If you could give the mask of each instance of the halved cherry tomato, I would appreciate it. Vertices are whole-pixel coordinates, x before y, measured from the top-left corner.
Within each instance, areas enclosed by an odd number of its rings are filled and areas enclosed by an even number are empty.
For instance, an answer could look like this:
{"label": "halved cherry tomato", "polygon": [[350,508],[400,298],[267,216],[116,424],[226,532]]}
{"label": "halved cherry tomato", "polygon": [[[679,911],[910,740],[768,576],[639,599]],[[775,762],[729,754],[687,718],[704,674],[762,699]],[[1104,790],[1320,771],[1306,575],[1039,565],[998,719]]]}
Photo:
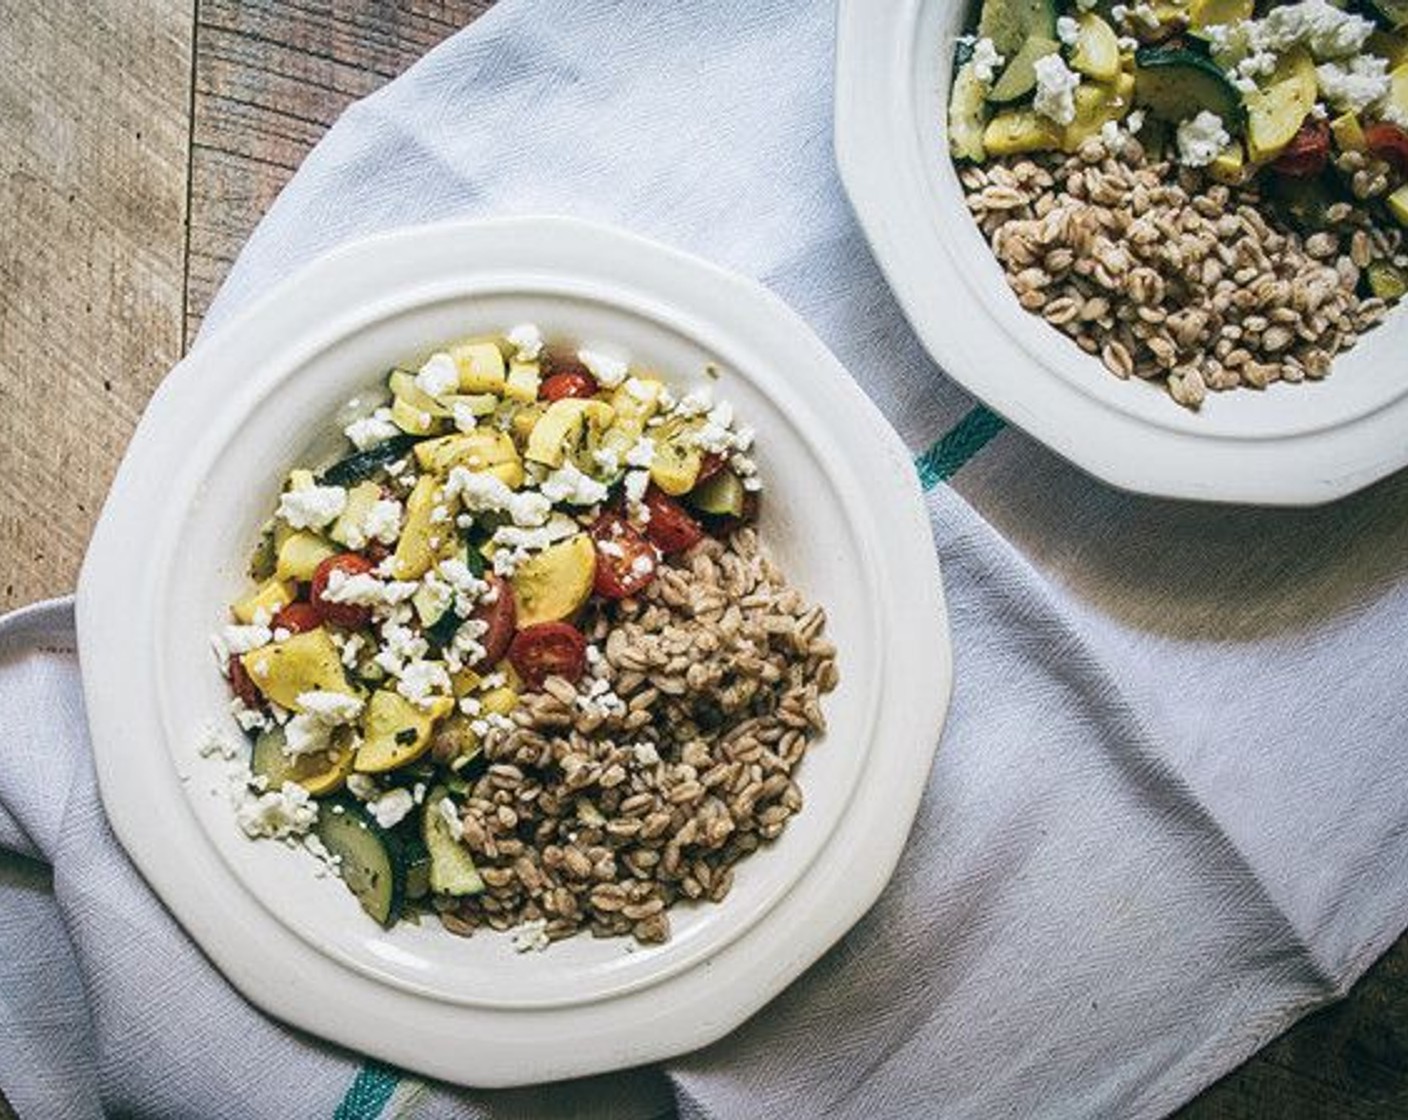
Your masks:
{"label": "halved cherry tomato", "polygon": [[696,485],[705,481],[717,474],[725,467],[727,460],[723,455],[711,451],[706,453],[702,456],[699,471],[696,481]]}
{"label": "halved cherry tomato", "polygon": [[1363,132],[1368,150],[1373,156],[1390,164],[1400,174],[1408,175],[1408,130],[1390,122],[1380,122],[1367,126]]}
{"label": "halved cherry tomato", "polygon": [[535,624],[518,632],[509,648],[508,657],[514,668],[530,687],[537,688],[550,676],[558,676],[573,684],[580,679],[585,669],[586,639],[577,628],[566,622],[555,621]]}
{"label": "halved cherry tomato", "polygon": [[591,398],[598,390],[597,382],[585,369],[573,368],[554,373],[543,380],[539,389],[540,397],[551,402],[568,398]]}
{"label": "halved cherry tomato", "polygon": [[703,537],[703,528],[680,504],[653,485],[647,489],[643,502],[651,515],[645,526],[648,537],[664,554],[670,554],[687,550]]}
{"label": "halved cherry tomato", "polygon": [[296,601],[286,605],[277,612],[272,621],[272,628],[286,630],[291,634],[303,633],[315,629],[321,625],[323,620],[322,614],[310,602]]}
{"label": "halved cherry tomato", "polygon": [[488,628],[479,640],[485,652],[484,656],[475,667],[481,669],[492,666],[503,658],[513,639],[516,626],[516,605],[512,589],[507,581],[495,573],[487,572],[484,577],[492,589],[492,602],[481,601],[472,617],[487,624]]}
{"label": "halved cherry tomato", "polygon": [[617,513],[609,512],[602,515],[592,526],[590,533],[596,548],[594,591],[605,599],[622,599],[638,594],[653,580],[658,562],[655,548],[644,536]]}
{"label": "halved cherry tomato", "polygon": [[1277,174],[1292,178],[1308,178],[1319,174],[1325,167],[1328,161],[1330,148],[1330,131],[1328,123],[1322,120],[1306,120],[1287,146],[1270,166]]}
{"label": "halved cherry tomato", "polygon": [[258,709],[262,707],[263,701],[258,689],[239,657],[231,655],[228,662],[228,678],[231,689],[246,707]]}
{"label": "halved cherry tomato", "polygon": [[331,573],[337,571],[348,577],[373,572],[373,563],[357,553],[343,553],[325,559],[315,568],[310,591],[310,602],[323,621],[345,628],[354,629],[366,626],[371,620],[371,607],[350,603],[337,603],[324,598]]}

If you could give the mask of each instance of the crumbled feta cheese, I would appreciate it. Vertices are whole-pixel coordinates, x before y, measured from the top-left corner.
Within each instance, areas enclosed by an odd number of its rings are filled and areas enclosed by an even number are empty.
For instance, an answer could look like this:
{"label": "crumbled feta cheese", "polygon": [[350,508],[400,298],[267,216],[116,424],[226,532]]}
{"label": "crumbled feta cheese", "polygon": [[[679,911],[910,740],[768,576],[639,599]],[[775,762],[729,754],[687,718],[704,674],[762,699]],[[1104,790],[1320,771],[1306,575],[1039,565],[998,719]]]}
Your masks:
{"label": "crumbled feta cheese", "polygon": [[1006,60],[998,51],[990,38],[984,37],[974,41],[971,59],[974,75],[983,85],[991,85],[997,73]]}
{"label": "crumbled feta cheese", "polygon": [[672,411],[675,416],[686,419],[706,414],[714,406],[712,385],[706,383],[688,392],[674,407]]}
{"label": "crumbled feta cheese", "polygon": [[323,722],[333,726],[351,723],[361,714],[364,705],[360,698],[344,693],[326,690],[310,690],[298,694],[297,703],[304,712],[314,716]]}
{"label": "crumbled feta cheese", "polygon": [[428,642],[415,631],[403,623],[389,620],[382,627],[380,633],[380,647],[373,660],[384,671],[399,678],[407,666],[421,660],[428,651]]}
{"label": "crumbled feta cheese", "polygon": [[367,803],[367,809],[383,829],[390,829],[399,823],[414,808],[414,800],[411,792],[403,788],[396,788]]}
{"label": "crumbled feta cheese", "polygon": [[[1117,39],[1117,46],[1122,53],[1132,53],[1140,48],[1140,44],[1138,40],[1129,36],[1119,36]],[[1092,5],[1096,0],[1091,0]]]}
{"label": "crumbled feta cheese", "polygon": [[250,838],[264,837],[277,839],[305,833],[316,822],[318,810],[317,803],[310,800],[308,793],[302,786],[292,782],[284,782],[280,790],[256,794],[247,788],[242,789],[236,808],[236,822]]}
{"label": "crumbled feta cheese", "polygon": [[633,745],[631,749],[635,762],[642,766],[651,766],[660,762],[658,751],[654,744],[647,741],[642,741]]}
{"label": "crumbled feta cheese", "polygon": [[399,430],[392,421],[390,410],[384,407],[378,409],[369,416],[352,421],[344,430],[346,437],[360,450],[367,450],[399,434]]}
{"label": "crumbled feta cheese", "polygon": [[1210,164],[1231,141],[1220,117],[1207,110],[1202,110],[1194,117],[1180,123],[1177,129],[1177,142],[1181,163],[1189,167],[1201,167]]}
{"label": "crumbled feta cheese", "polygon": [[1344,63],[1328,62],[1316,66],[1315,70],[1319,89],[1325,100],[1339,112],[1360,112],[1389,94],[1391,83],[1387,70],[1387,59],[1371,55],[1360,55]]}
{"label": "crumbled feta cheese", "polygon": [[642,500],[649,485],[650,479],[649,470],[633,470],[628,472],[625,477],[624,488],[628,499],[634,502],[638,502]]}
{"label": "crumbled feta cheese", "polygon": [[1054,53],[1038,59],[1034,65],[1037,81],[1033,107],[1034,111],[1063,126],[1071,123],[1075,117],[1074,92],[1080,84],[1079,75],[1069,69],[1060,55]]}
{"label": "crumbled feta cheese", "polygon": [[372,799],[379,795],[379,787],[376,781],[370,775],[355,772],[347,776],[346,787],[349,793],[359,800],[367,801]]}
{"label": "crumbled feta cheese", "polygon": [[1063,45],[1074,46],[1079,38],[1079,26],[1076,19],[1067,15],[1062,15],[1057,20],[1056,28],[1058,38]]}
{"label": "crumbled feta cheese", "polygon": [[351,575],[334,568],[329,574],[322,596],[326,601],[374,607],[385,607],[404,602],[415,594],[418,584],[407,581],[385,581],[370,573],[362,572]]}
{"label": "crumbled feta cheese", "polygon": [[625,391],[641,403],[648,404],[654,400],[656,395],[656,388],[653,384],[636,377],[632,376],[627,378],[624,384]]}
{"label": "crumbled feta cheese", "polygon": [[247,625],[226,625],[216,634],[212,636],[211,643],[222,670],[231,656],[237,656],[259,648],[270,643],[273,636],[269,627],[255,623]]}
{"label": "crumbled feta cheese", "polygon": [[229,707],[231,714],[240,728],[245,732],[267,730],[272,724],[271,718],[258,709],[247,706],[243,701],[236,697],[231,700]]}
{"label": "crumbled feta cheese", "polygon": [[416,782],[413,786],[412,793],[415,804],[419,805],[423,803],[427,788],[425,782]]}
{"label": "crumbled feta cheese", "polygon": [[540,918],[520,924],[509,931],[515,951],[522,953],[531,951],[540,952],[549,947],[551,941],[546,932],[546,920]]}
{"label": "crumbled feta cheese", "polygon": [[1378,111],[1383,120],[1397,125],[1401,128],[1408,129],[1408,112],[1401,108],[1390,99],[1386,100],[1378,106]]}
{"label": "crumbled feta cheese", "polygon": [[324,877],[329,874],[340,874],[341,857],[331,852],[316,833],[307,833],[302,840],[302,845],[315,859],[320,864],[314,875],[318,877]]}
{"label": "crumbled feta cheese", "polygon": [[653,464],[655,453],[655,442],[651,437],[641,435],[627,453],[625,461],[628,466],[647,469]]}
{"label": "crumbled feta cheese", "polygon": [[201,757],[218,757],[227,761],[232,761],[238,758],[240,754],[238,747],[216,727],[210,726],[206,731],[198,748],[198,752]]}
{"label": "crumbled feta cheese", "polygon": [[619,453],[615,447],[602,447],[593,451],[593,458],[596,464],[604,474],[613,475],[619,470],[621,462]]}
{"label": "crumbled feta cheese", "polygon": [[540,486],[541,493],[551,501],[581,506],[590,505],[605,501],[608,495],[608,487],[583,473],[569,460],[550,474]]}
{"label": "crumbled feta cheese", "polygon": [[420,369],[414,379],[417,387],[432,398],[448,395],[457,390],[459,385],[459,375],[455,360],[446,352],[437,352],[430,357]]}
{"label": "crumbled feta cheese", "polygon": [[280,496],[278,516],[295,529],[317,529],[328,525],[340,515],[345,507],[347,495],[345,488],[338,486],[313,486],[302,489],[286,491]]}
{"label": "crumbled feta cheese", "polygon": [[[1305,45],[1317,60],[1347,58],[1361,51],[1374,28],[1373,22],[1338,8],[1324,0],[1303,0],[1299,3],[1273,5],[1262,19],[1241,20],[1204,29],[1212,58],[1220,66],[1244,78],[1270,73],[1277,57],[1298,45]],[[1249,69],[1241,69],[1242,61],[1255,58]]]}
{"label": "crumbled feta cheese", "polygon": [[375,540],[386,545],[393,545],[399,537],[403,508],[400,502],[392,497],[374,501],[357,519],[344,519],[341,528],[345,536],[345,543],[350,549],[359,550]]}
{"label": "crumbled feta cheese", "polygon": [[451,407],[453,423],[459,432],[469,432],[475,430],[478,426],[479,419],[472,406],[463,401],[455,401]]}
{"label": "crumbled feta cheese", "polygon": [[446,499],[459,498],[465,509],[471,512],[506,512],[515,524],[529,527],[544,524],[551,511],[551,501],[539,493],[531,491],[515,492],[496,476],[486,472],[473,472],[458,466],[451,470],[444,487]]}
{"label": "crumbled feta cheese", "polygon": [[544,345],[544,339],[538,326],[530,321],[514,326],[507,334],[507,340],[515,349],[518,360],[528,362],[537,360],[541,355]]}
{"label": "crumbled feta cheese", "polygon": [[447,796],[441,798],[436,807],[436,811],[445,824],[452,838],[457,842],[462,840],[464,835],[463,822],[458,809],[454,802]]}
{"label": "crumbled feta cheese", "polygon": [[615,388],[625,380],[630,369],[626,362],[605,353],[588,349],[579,349],[577,357],[603,388]]}
{"label": "crumbled feta cheese", "polygon": [[410,702],[423,709],[428,709],[436,694],[448,693],[451,689],[450,677],[440,662],[423,660],[410,663],[403,668],[396,686],[397,691]]}

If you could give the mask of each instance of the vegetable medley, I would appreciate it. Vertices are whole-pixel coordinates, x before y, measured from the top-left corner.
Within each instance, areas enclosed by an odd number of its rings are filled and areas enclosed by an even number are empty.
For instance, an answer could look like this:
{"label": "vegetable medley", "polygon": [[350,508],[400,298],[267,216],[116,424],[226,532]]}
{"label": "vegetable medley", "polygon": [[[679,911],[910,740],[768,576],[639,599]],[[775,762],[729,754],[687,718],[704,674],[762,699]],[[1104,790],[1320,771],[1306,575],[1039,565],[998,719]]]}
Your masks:
{"label": "vegetable medley", "polygon": [[[1009,269],[1009,281],[1027,308],[1039,311],[1120,375],[1165,376],[1175,398],[1196,408],[1204,390],[1325,376],[1330,360],[1408,290],[1408,262],[1401,250],[1408,219],[1408,4],[1395,0],[1267,2],[1260,0],[1145,0],[1131,4],[1092,0],[980,0],[972,33],[958,39],[948,116],[949,150],[960,167],[970,207]],[[1164,312],[1150,307],[1138,332],[1118,339],[1109,327],[1086,332],[1082,320],[1118,319],[1125,290],[1107,279],[1131,259],[1184,301],[1167,312],[1206,312],[1219,294],[1241,302],[1246,321],[1226,321],[1220,306],[1206,322],[1171,332],[1151,353],[1146,344]],[[1237,293],[1272,284],[1322,288],[1310,272],[1324,265],[1338,269],[1344,298],[1319,295],[1291,307],[1289,299]],[[1189,241],[1202,241],[1205,218],[1228,276],[1199,274],[1214,244],[1186,251]],[[1036,289],[1058,288],[1089,313],[1049,312]],[[1110,235],[1103,262],[1089,255],[1089,235],[1071,233],[1073,226],[1097,227]],[[1027,260],[1022,246],[1034,232],[1057,267]],[[1239,343],[1259,337],[1273,313],[1282,316],[1266,351]],[[1075,277],[1100,279],[1099,290],[1065,282],[1067,248],[1075,254]],[[1282,329],[1306,343],[1295,355],[1278,336]],[[1226,240],[1246,230],[1250,243],[1233,251]],[[1000,230],[998,208],[1017,223]],[[1277,273],[1266,260],[1295,264]]]}
{"label": "vegetable medley", "polygon": [[252,590],[232,605],[234,620],[215,637],[217,653],[235,697],[232,710],[254,743],[237,794],[239,822],[250,836],[299,837],[342,876],[372,917],[386,924],[431,899],[474,895],[485,889],[471,853],[461,840],[460,806],[484,763],[482,744],[493,731],[511,726],[521,695],[555,679],[574,686],[595,650],[576,623],[591,604],[617,603],[643,594],[670,557],[753,518],[760,486],[748,429],[736,426],[730,405],[713,399],[710,382],[677,399],[664,383],[605,353],[549,350],[536,326],[524,324],[502,336],[461,341],[387,377],[390,401],[346,426],[352,453],[324,468],[293,470],[251,561]]}

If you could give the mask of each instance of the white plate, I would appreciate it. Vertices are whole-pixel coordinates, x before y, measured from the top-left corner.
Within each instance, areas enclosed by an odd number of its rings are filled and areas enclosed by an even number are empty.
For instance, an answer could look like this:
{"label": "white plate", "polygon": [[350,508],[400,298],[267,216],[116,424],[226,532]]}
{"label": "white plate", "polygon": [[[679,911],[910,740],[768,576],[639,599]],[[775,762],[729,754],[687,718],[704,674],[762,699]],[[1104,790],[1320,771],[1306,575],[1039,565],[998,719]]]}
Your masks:
{"label": "white plate", "polygon": [[[825,951],[872,903],[892,873],[922,793],[950,694],[951,660],[937,558],[909,454],[872,405],[802,322],[759,286],[678,253],[608,229],[559,219],[523,219],[411,229],[357,243],[312,264],[195,351],[159,388],[123,462],[84,565],[77,599],[80,654],[101,790],[115,832],[155,890],[229,980],[264,1010],[302,1028],[407,1068],[463,1084],[505,1087],[655,1061],[705,1044],[740,1024]],[[677,908],[670,944],[631,952],[624,941],[575,938],[543,953],[514,954],[505,936],[450,937],[434,923],[384,932],[364,917],[340,881],[316,878],[307,854],[240,836],[221,788],[222,764],[196,755],[202,731],[215,718],[234,731],[207,640],[242,581],[245,559],[286,470],[332,442],[326,418],[393,363],[454,337],[535,320],[553,337],[616,350],[681,385],[701,382],[706,362],[722,367],[720,391],[758,431],[758,461],[767,479],[762,539],[805,592],[827,606],[843,682],[825,704],[831,727],[800,770],[807,805],[779,842],[739,865],[734,891],[722,905]]]}
{"label": "white plate", "polygon": [[1408,464],[1408,316],[1400,309],[1336,362],[1327,381],[1211,394],[1196,415],[1173,403],[1162,388],[1137,379],[1121,382],[1042,320],[1020,309],[986,243],[966,210],[956,172],[947,154],[946,105],[954,43],[970,5],[952,0],[841,0],[838,27],[835,139],[842,179],[866,235],[908,319],[930,353],[949,375],[1001,414],[1084,469],[1121,488],[1168,497],[1290,505],[1319,503],[1350,493]]}

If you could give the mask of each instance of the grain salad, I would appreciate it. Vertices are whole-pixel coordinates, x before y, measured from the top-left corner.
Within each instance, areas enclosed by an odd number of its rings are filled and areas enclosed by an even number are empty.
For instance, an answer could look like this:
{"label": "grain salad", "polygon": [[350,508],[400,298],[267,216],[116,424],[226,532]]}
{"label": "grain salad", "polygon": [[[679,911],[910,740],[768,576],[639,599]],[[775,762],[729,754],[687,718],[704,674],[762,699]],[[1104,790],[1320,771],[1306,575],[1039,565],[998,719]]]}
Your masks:
{"label": "grain salad", "polygon": [[1197,409],[1210,392],[1324,378],[1336,357],[1382,320],[1408,289],[1408,6],[1386,0],[1344,10],[1321,0],[1276,5],[1235,0],[1116,4],[1085,0],[982,0],[972,33],[959,39],[949,110],[949,141],[967,203],[1021,305],[1058,329],[1117,377],[1159,381],[1178,404]]}
{"label": "grain salad", "polygon": [[768,556],[754,527],[762,488],[751,432],[714,392],[716,369],[683,395],[604,348],[549,346],[536,326],[524,323],[501,335],[461,340],[387,376],[387,398],[357,406],[344,431],[351,448],[340,460],[290,472],[250,564],[251,585],[213,641],[247,746],[212,737],[205,749],[230,761],[235,822],[249,836],[302,845],[384,926],[434,915],[449,932],[510,931],[515,949],[534,950],[581,931],[654,943],[669,938],[669,908],[690,900],[720,902],[730,890],[736,862],[779,835],[804,802],[795,769],[825,727],[821,697],[837,685],[836,651],[824,635],[825,613],[795,589]]}

